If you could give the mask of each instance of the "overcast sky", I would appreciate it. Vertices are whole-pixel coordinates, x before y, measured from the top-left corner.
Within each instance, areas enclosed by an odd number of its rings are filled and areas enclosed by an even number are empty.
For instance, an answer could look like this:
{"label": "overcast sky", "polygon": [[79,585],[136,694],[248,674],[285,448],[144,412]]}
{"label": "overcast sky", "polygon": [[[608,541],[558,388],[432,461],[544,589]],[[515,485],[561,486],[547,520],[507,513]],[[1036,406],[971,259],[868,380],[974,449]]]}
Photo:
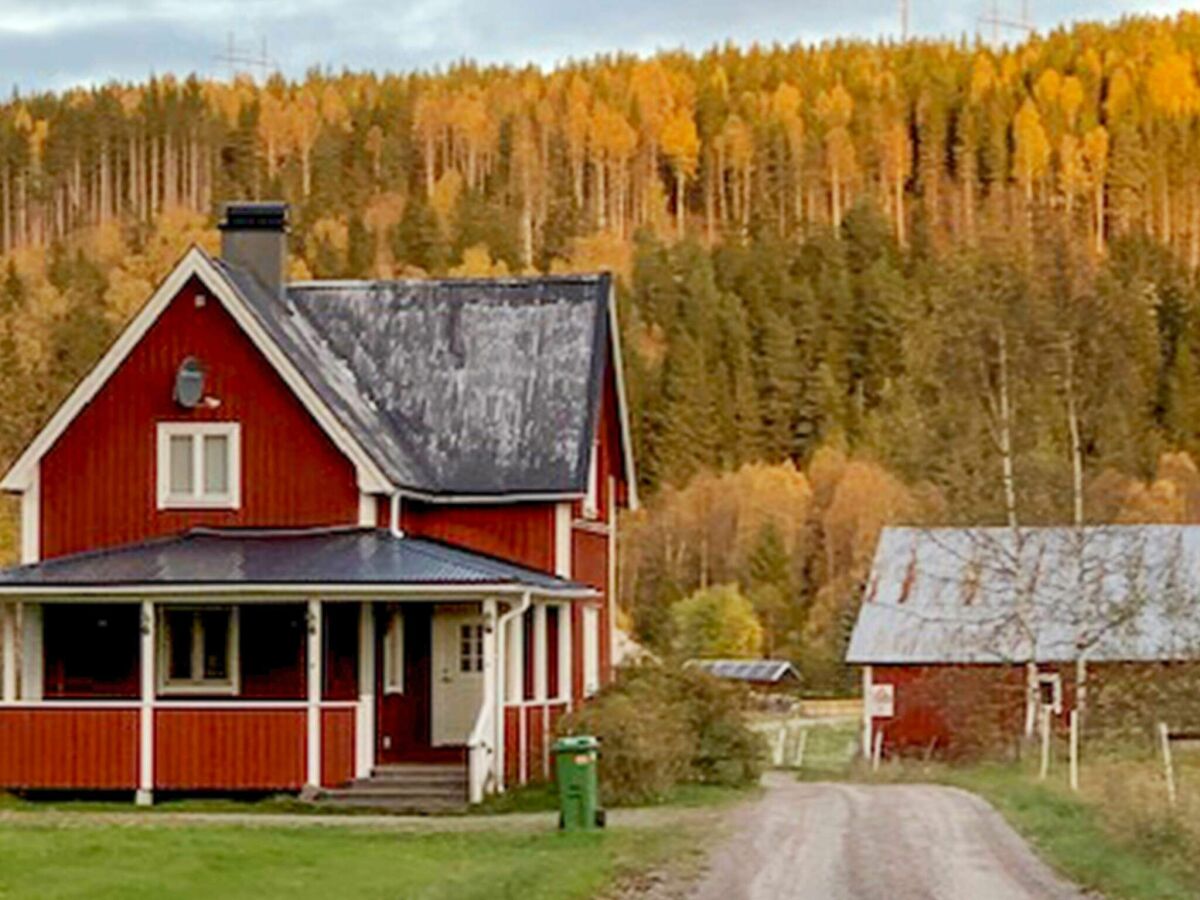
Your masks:
{"label": "overcast sky", "polygon": [[[561,60],[617,50],[650,53],[659,48],[703,48],[726,39],[767,42],[818,41],[831,37],[893,35],[899,31],[898,0],[532,0],[409,0],[405,2],[369,2],[365,0],[0,0],[0,89],[36,90],[112,80],[139,80],[151,73],[226,75],[229,67],[219,61],[232,30],[242,50],[258,53],[265,38],[270,58],[289,75],[301,74],[309,67],[405,70],[443,65],[467,56],[485,62],[536,63],[548,67]],[[1200,5],[1159,0],[1029,0],[1033,23],[1042,30],[1074,19],[1114,19],[1126,13],[1169,13]],[[912,33],[955,37],[976,32],[979,15],[990,10],[993,0],[910,0]],[[1021,0],[996,0],[1002,15],[1019,18]]]}

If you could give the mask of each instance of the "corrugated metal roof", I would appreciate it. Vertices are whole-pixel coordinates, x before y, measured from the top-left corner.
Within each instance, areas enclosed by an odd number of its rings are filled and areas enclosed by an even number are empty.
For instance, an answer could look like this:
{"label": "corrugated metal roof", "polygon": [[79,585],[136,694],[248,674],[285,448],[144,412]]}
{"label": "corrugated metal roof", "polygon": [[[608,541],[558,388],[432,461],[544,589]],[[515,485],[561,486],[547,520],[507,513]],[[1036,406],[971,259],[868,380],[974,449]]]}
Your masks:
{"label": "corrugated metal roof", "polygon": [[106,550],[84,553],[0,571],[0,587],[120,587],[148,585],[222,585],[289,584],[421,586],[512,585],[542,592],[589,593],[589,588],[554,576],[423,538],[397,538],[384,529],[281,530],[197,529],[180,536]]}
{"label": "corrugated metal roof", "polygon": [[777,683],[789,677],[799,681],[799,674],[791,663],[785,660],[706,659],[696,659],[688,661],[687,666],[702,669],[717,677],[721,678],[759,683]]}
{"label": "corrugated metal roof", "polygon": [[882,532],[846,658],[855,664],[1068,661],[1083,656],[1094,661],[1139,661],[1200,657],[1200,526],[1102,526],[1082,528],[970,528],[888,528]]}
{"label": "corrugated metal roof", "polygon": [[218,264],[270,334],[383,471],[398,485],[432,494],[582,493],[586,489],[587,465],[601,393],[611,280],[605,275],[524,278],[370,282],[318,282],[288,285],[285,299],[269,295],[252,277],[223,261]]}

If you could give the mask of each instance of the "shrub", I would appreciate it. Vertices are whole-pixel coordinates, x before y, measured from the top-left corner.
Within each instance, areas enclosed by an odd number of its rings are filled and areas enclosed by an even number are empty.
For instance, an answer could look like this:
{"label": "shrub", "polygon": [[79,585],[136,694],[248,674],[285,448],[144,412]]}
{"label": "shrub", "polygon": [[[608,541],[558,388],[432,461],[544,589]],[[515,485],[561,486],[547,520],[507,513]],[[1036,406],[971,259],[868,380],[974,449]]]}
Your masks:
{"label": "shrub", "polygon": [[616,805],[651,802],[662,799],[677,783],[690,782],[735,786],[756,782],[761,772],[763,752],[762,739],[745,726],[740,691],[697,669],[669,669],[656,663],[645,663],[620,669],[616,681],[591,701],[562,721],[560,732],[572,734],[590,733],[601,740],[601,791],[604,802]]}

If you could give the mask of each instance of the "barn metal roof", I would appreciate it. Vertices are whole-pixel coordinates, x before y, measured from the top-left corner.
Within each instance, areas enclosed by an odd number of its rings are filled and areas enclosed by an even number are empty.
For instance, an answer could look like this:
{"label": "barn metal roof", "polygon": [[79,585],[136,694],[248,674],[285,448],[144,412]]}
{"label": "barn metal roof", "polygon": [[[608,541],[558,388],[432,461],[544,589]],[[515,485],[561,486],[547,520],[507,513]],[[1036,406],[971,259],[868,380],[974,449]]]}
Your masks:
{"label": "barn metal roof", "polygon": [[800,677],[794,666],[789,661],[783,660],[708,659],[695,659],[688,662],[686,666],[700,668],[719,678],[759,683],[778,683],[787,677],[799,681]]}
{"label": "barn metal roof", "polygon": [[190,585],[205,586],[303,585],[374,586],[509,586],[544,593],[590,595],[591,589],[558,577],[424,538],[396,537],[386,530],[356,528],[301,530],[196,529],[175,537],[105,550],[78,554],[0,571],[0,590]]}
{"label": "barn metal roof", "polygon": [[1200,526],[1101,526],[1081,528],[935,528],[886,528],[881,535],[846,657],[851,664],[977,663],[1015,661],[1066,662],[1082,657],[1096,661],[1141,661],[1197,658],[1200,654]]}
{"label": "barn metal roof", "polygon": [[391,480],[403,487],[434,495],[577,494],[586,491],[588,459],[598,413],[607,346],[611,284],[608,275],[405,281],[338,281],[289,284],[282,299],[263,289],[251,275],[223,261],[216,262],[272,337]]}

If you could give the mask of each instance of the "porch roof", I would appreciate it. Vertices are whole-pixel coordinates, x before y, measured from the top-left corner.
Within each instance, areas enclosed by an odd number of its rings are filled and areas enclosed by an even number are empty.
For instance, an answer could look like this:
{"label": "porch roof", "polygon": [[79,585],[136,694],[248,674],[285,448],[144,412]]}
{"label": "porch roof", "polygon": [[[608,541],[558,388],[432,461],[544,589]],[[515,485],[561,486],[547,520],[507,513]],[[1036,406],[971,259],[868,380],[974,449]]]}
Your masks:
{"label": "porch roof", "polygon": [[324,592],[400,589],[447,591],[481,589],[581,597],[596,595],[592,588],[542,572],[426,538],[396,537],[386,530],[365,528],[261,530],[197,528],[177,536],[98,551],[82,553],[0,571],[0,593],[70,593],[84,588],[92,592],[123,592],[140,588],[164,592],[191,587],[222,590],[291,589],[318,587]]}

